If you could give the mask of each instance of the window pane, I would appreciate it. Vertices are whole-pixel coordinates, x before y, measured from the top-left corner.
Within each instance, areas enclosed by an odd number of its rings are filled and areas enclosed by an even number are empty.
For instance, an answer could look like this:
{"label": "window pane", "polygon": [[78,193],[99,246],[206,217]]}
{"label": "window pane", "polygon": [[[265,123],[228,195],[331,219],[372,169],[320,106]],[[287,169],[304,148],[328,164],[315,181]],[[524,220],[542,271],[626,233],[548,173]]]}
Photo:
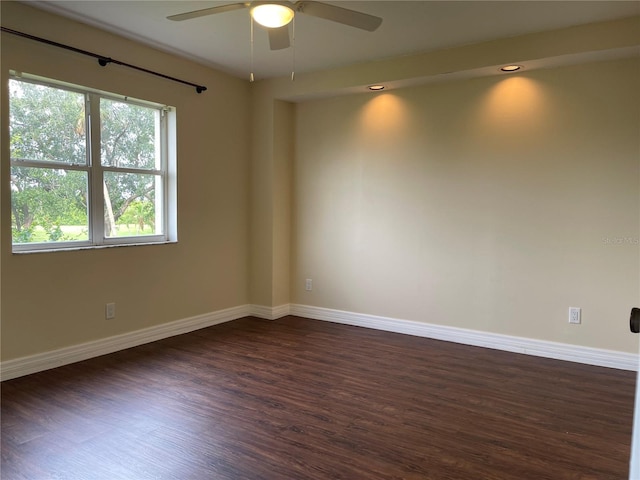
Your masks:
{"label": "window pane", "polygon": [[101,165],[124,168],[160,169],[159,113],[157,109],[138,106],[108,99],[101,99],[100,103],[101,117]]}
{"label": "window pane", "polygon": [[163,235],[162,206],[162,192],[161,183],[162,179],[159,175],[112,172],[104,172],[105,188],[105,237],[153,235]]}
{"label": "window pane", "polygon": [[24,160],[51,161],[72,164],[86,164],[86,141],[85,96],[81,94],[42,85],[37,85],[12,79],[9,81],[10,99],[10,147],[12,160]]}
{"label": "window pane", "polygon": [[87,172],[44,168],[11,167],[11,176],[12,239],[14,244],[53,242],[84,241],[88,240],[87,179]]}

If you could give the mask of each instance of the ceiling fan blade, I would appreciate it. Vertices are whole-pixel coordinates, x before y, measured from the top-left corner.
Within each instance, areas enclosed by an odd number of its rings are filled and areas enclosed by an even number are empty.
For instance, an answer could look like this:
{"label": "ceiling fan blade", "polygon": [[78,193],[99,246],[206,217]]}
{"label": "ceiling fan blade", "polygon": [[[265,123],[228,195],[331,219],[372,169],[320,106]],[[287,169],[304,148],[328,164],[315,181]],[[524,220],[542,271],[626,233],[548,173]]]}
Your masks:
{"label": "ceiling fan blade", "polygon": [[270,45],[270,50],[279,50],[288,48],[290,45],[289,29],[288,25],[277,28],[269,28],[268,33]]}
{"label": "ceiling fan blade", "polygon": [[241,3],[234,3],[236,4],[231,4],[213,7],[179,14],[168,16],[167,19],[175,21],[180,21],[187,20],[204,16],[216,14],[246,8],[249,4]]}
{"label": "ceiling fan blade", "polygon": [[374,31],[379,27],[382,22],[382,18],[356,11],[321,2],[302,0],[295,3],[295,10],[302,13],[313,16],[369,31]]}

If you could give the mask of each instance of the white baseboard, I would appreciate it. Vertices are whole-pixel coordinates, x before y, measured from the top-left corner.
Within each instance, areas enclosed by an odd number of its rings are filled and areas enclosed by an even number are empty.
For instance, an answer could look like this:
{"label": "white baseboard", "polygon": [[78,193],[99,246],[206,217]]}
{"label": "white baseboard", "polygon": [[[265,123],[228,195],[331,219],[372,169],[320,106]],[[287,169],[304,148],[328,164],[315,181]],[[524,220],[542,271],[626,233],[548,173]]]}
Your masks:
{"label": "white baseboard", "polygon": [[289,314],[309,318],[412,335],[476,346],[580,363],[633,371],[637,371],[639,367],[638,354],[622,352],[512,336],[405,320],[304,305],[292,304],[289,309]]}
{"label": "white baseboard", "polygon": [[289,315],[290,307],[289,303],[275,307],[270,307],[258,305],[249,305],[250,315],[260,318],[269,320],[273,320]]}
{"label": "white baseboard", "polygon": [[0,364],[0,380],[7,380],[103,355],[174,336],[252,315],[252,306],[244,305],[179,320],[119,335],[43,353],[5,361]]}
{"label": "white baseboard", "polygon": [[320,320],[388,331],[525,354],[632,371],[638,370],[638,356],[634,354],[491,333],[405,320],[295,304],[286,304],[276,307],[268,307],[257,305],[243,305],[175,321],[111,337],[25,357],[5,361],[0,364],[0,380],[7,380],[107,354],[226,322],[249,316],[272,320],[288,315],[295,315]]}

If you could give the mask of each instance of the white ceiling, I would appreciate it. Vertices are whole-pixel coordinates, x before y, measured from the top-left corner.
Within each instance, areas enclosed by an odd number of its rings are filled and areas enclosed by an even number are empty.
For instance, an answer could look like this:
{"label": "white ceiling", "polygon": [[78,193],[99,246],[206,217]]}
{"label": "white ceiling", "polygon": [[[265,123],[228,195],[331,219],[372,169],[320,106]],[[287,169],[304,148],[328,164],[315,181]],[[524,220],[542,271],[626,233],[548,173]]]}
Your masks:
{"label": "white ceiling", "polygon": [[[295,48],[270,52],[266,33],[257,28],[254,45],[254,71],[257,79],[290,75],[295,56],[295,73],[303,73],[369,61],[435,50],[507,37],[640,14],[640,1],[428,1],[371,0],[367,1],[335,1],[327,2],[382,17],[384,22],[376,32],[368,32],[301,14],[295,18]],[[249,12],[245,9],[179,22],[166,20],[169,15],[235,2],[231,1],[102,1],[98,0],[68,1],[26,1],[34,7],[42,8],[200,62],[242,78],[248,78],[251,68]],[[118,59],[123,56],[106,48],[104,52],[96,52]]]}

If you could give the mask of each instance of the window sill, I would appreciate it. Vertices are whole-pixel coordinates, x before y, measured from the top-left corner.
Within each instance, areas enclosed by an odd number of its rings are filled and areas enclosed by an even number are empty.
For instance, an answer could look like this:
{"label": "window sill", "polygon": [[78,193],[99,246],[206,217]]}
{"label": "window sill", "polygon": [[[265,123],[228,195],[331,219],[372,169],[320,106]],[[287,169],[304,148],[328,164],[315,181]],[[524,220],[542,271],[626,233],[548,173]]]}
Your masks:
{"label": "window sill", "polygon": [[107,245],[88,245],[57,248],[44,248],[29,250],[16,250],[12,251],[12,254],[17,255],[40,254],[44,253],[67,252],[73,251],[96,250],[127,247],[155,246],[162,245],[177,244],[178,241],[169,240],[167,241],[150,242],[140,243],[127,243]]}

